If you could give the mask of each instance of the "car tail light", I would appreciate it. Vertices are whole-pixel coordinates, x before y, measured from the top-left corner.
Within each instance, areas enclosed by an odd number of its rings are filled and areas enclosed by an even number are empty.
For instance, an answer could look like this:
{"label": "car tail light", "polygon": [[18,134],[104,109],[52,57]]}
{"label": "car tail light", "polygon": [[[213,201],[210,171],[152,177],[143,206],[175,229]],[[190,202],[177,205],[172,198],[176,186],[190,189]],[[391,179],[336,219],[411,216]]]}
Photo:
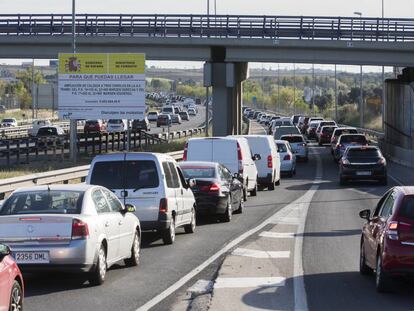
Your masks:
{"label": "car tail light", "polygon": [[291,160],[291,156],[292,155],[289,154],[285,155],[283,160],[287,160],[287,161]]}
{"label": "car tail light", "polygon": [[72,239],[84,239],[88,237],[89,235],[89,231],[87,223],[84,222],[78,219],[73,219],[72,224]]}
{"label": "car tail light", "polygon": [[183,156],[183,161],[187,161],[187,156],[188,146],[188,142],[185,144]]}
{"label": "car tail light", "polygon": [[238,160],[239,168],[238,170],[241,175],[243,172],[243,157],[241,149],[239,143],[237,143],[237,150]]}
{"label": "car tail light", "polygon": [[267,167],[269,168],[273,168],[273,159],[271,155],[268,155],[267,160]]}
{"label": "car tail light", "polygon": [[387,161],[383,158],[382,158],[378,160],[377,164],[385,164],[386,162]]}
{"label": "car tail light", "polygon": [[210,192],[217,192],[221,190],[219,189],[221,189],[219,184],[215,183],[211,185],[209,189]]}
{"label": "car tail light", "polygon": [[389,239],[392,240],[397,240],[399,239],[398,234],[399,223],[396,221],[391,221],[390,223],[389,221],[388,227],[386,232]]}
{"label": "car tail light", "polygon": [[168,211],[168,202],[167,198],[162,198],[161,200],[160,198],[159,211],[161,213],[167,213]]}

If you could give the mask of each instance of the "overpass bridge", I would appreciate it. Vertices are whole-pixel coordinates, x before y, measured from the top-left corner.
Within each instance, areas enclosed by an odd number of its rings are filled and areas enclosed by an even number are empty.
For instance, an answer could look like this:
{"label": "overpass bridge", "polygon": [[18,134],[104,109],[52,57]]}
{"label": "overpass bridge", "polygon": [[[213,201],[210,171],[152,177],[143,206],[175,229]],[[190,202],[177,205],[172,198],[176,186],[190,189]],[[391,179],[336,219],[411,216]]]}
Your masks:
{"label": "overpass bridge", "polygon": [[[213,135],[237,134],[241,132],[242,82],[247,78],[247,62],[270,62],[338,64],[355,65],[374,65],[414,67],[414,19],[301,16],[185,15],[150,15],[78,14],[76,18],[77,52],[145,52],[147,59],[156,60],[205,61],[205,85],[213,87],[214,106]],[[68,14],[60,15],[0,15],[0,58],[56,58],[59,52],[71,52],[72,16]]]}

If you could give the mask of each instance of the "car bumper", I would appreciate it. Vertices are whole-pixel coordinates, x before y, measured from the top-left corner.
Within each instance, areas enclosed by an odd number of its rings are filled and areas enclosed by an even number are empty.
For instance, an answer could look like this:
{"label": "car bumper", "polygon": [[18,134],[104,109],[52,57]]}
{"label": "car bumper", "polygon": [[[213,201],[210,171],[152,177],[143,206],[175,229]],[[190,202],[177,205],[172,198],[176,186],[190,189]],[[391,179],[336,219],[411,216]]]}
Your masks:
{"label": "car bumper", "polygon": [[[341,168],[340,173],[340,174],[342,178],[359,180],[365,180],[376,179],[374,180],[385,178],[387,175],[387,171],[385,167],[381,167],[379,168]],[[370,174],[368,174],[364,172],[368,172]]]}
{"label": "car bumper", "polygon": [[281,173],[287,173],[292,171],[293,167],[293,161],[282,161],[281,164]]}
{"label": "car bumper", "polygon": [[269,184],[273,182],[273,177],[272,173],[269,173],[265,176],[258,176],[258,184],[265,184],[263,185]]}
{"label": "car bumper", "polygon": [[[414,245],[403,245],[398,241],[392,241],[391,243],[387,243],[383,257],[383,270],[387,273],[394,275],[414,276]],[[389,244],[393,244],[391,248]]]}
{"label": "car bumper", "polygon": [[227,196],[213,196],[202,194],[195,193],[196,205],[196,210],[197,214],[210,215],[220,214],[224,214],[226,210],[227,206],[228,198]]}
{"label": "car bumper", "polygon": [[142,231],[152,231],[154,230],[161,231],[165,230],[169,228],[171,224],[171,215],[162,213],[163,214],[159,214],[158,219],[159,220],[153,221],[140,221]]}

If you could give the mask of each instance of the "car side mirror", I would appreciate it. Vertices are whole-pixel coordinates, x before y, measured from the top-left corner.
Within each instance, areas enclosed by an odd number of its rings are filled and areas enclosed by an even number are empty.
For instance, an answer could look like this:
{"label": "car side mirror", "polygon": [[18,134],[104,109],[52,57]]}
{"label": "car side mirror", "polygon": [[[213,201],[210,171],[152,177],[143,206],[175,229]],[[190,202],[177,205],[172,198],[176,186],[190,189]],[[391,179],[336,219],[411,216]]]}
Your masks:
{"label": "car side mirror", "polygon": [[136,212],[136,207],[134,205],[127,203],[121,211],[123,213],[132,213]]}
{"label": "car side mirror", "polygon": [[359,213],[360,218],[364,219],[368,221],[370,220],[371,212],[369,209],[365,209],[367,210],[364,210],[360,212]]}
{"label": "car side mirror", "polygon": [[232,179],[240,179],[241,177],[240,173],[234,173],[232,177],[234,178]]}
{"label": "car side mirror", "polygon": [[196,180],[192,178],[188,179],[187,182],[188,188],[192,188],[196,186]]}
{"label": "car side mirror", "polygon": [[261,160],[261,158],[260,154],[254,154],[254,157],[253,155],[252,160],[257,161]]}
{"label": "car side mirror", "polygon": [[1,244],[0,245],[0,260],[1,260],[5,257],[11,254],[11,250],[10,249],[7,245]]}

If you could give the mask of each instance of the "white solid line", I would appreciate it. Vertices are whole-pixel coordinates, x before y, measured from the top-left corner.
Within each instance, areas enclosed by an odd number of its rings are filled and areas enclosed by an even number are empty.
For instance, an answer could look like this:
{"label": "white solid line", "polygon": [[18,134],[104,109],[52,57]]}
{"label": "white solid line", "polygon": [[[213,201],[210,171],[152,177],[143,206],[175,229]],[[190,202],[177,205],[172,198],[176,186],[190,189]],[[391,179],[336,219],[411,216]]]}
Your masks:
{"label": "white solid line", "polygon": [[226,277],[224,278],[220,277],[215,280],[214,289],[227,288],[243,288],[266,287],[278,287],[285,286],[285,282],[286,278],[282,277],[239,277],[241,278],[235,277]]}
{"label": "white solid line", "polygon": [[404,184],[396,178],[393,176],[389,174],[387,175],[392,179],[400,186],[404,186]]}
{"label": "white solid line", "polygon": [[288,233],[284,233],[268,231],[264,231],[259,234],[259,236],[269,238],[274,238],[278,239],[283,238],[294,238],[295,236],[295,234],[290,232]]}
{"label": "white solid line", "polygon": [[290,251],[263,251],[250,249],[240,248],[236,248],[232,253],[232,255],[236,256],[240,256],[256,258],[290,258]]}

